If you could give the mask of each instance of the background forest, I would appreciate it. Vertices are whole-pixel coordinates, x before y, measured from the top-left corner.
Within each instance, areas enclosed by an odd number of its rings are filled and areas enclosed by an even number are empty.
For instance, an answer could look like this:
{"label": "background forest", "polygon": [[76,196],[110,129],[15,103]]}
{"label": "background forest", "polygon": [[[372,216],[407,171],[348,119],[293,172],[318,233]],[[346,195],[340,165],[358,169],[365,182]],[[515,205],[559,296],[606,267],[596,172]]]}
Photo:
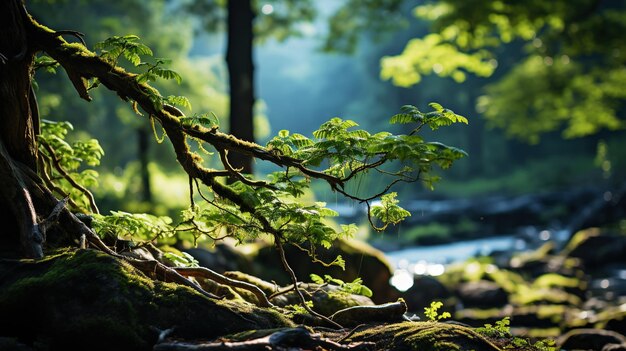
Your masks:
{"label": "background forest", "polygon": [[[620,75],[607,70],[601,73],[614,80],[603,85],[582,81],[583,88],[569,87],[575,64],[566,51],[551,53],[552,47],[542,46],[541,39],[512,38],[495,46],[486,67],[471,67],[475,60],[436,48],[430,50],[414,38],[433,38],[431,21],[415,17],[415,2],[368,2],[343,25],[351,30],[332,25],[345,9],[339,1],[318,1],[307,5],[317,16],[298,13],[294,4],[269,1],[255,19],[259,34],[254,46],[255,84],[259,96],[253,110],[256,141],[264,145],[270,136],[283,129],[308,135],[324,120],[334,116],[355,120],[365,128],[381,129],[388,117],[402,105],[443,101],[456,112],[470,118],[469,127],[454,127],[437,132],[440,141],[465,149],[470,156],[456,163],[433,192],[414,183],[399,193],[407,199],[480,196],[490,194],[521,194],[617,182],[626,170],[624,152],[620,100]],[[180,86],[172,80],[161,84],[166,93],[188,96],[194,111],[214,111],[224,129],[228,126],[228,77],[224,62],[225,30],[218,5],[211,13],[186,12],[185,1],[128,1],[119,2],[89,1],[36,2],[31,11],[46,24],[56,28],[74,28],[87,34],[86,43],[92,45],[113,35],[136,34],[161,57],[173,60],[172,68],[185,78]],[[167,147],[157,145],[150,129],[143,124],[110,93],[103,91],[93,93],[102,96],[90,104],[81,103],[60,81],[65,77],[39,72],[37,78],[42,97],[40,108],[45,119],[70,121],[76,129],[73,138],[93,137],[99,140],[105,152],[96,193],[103,210],[116,209],[172,214],[185,205],[186,179],[179,177]],[[614,47],[615,41],[598,44],[608,34],[599,32],[581,39],[581,46],[606,45],[610,55],[619,56],[621,47]],[[365,24],[376,11],[389,13],[389,19],[383,16],[376,20],[387,26],[375,32]],[[580,104],[563,94],[575,94],[570,89],[584,89],[592,93]],[[397,67],[410,67],[415,59],[423,60],[415,69],[419,78],[407,82],[408,73]],[[410,58],[409,47],[419,45],[415,50],[429,51],[432,57]],[[320,190],[316,196],[330,203],[333,198]],[[601,64],[600,53],[585,60]],[[149,182],[141,173],[146,167],[150,170]],[[272,16],[282,20],[267,24],[266,17]],[[256,172],[269,172],[260,163]],[[164,188],[171,189],[167,193],[153,191]]]}

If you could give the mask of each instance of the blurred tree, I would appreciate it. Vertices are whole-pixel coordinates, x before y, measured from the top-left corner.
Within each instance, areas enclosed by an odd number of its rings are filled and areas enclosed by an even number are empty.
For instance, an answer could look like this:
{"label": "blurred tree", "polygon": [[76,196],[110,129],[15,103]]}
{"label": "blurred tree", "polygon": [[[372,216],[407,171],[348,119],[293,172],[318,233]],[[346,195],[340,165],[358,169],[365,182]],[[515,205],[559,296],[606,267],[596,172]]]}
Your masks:
{"label": "blurred tree", "polygon": [[[317,14],[318,8],[329,4],[304,0],[271,0],[263,1],[241,0],[234,1],[222,0],[190,0],[185,6],[188,12],[199,16],[206,30],[214,32],[223,29],[223,23],[227,22],[227,45],[226,60],[229,73],[230,95],[230,108],[229,123],[230,133],[243,140],[254,141],[254,122],[253,117],[255,98],[254,85],[253,43],[265,40],[271,37],[281,41],[293,36],[301,35],[303,31],[302,23],[311,22]],[[362,32],[368,32],[381,34],[397,27],[401,22],[393,19],[400,16],[399,11],[404,0],[348,0],[343,3],[329,21],[329,31],[324,49],[328,51],[352,52]],[[251,155],[233,154],[228,157],[233,166],[242,168],[244,173],[253,173],[252,160]]]}
{"label": "blurred tree", "polygon": [[[290,36],[301,33],[294,25],[301,21],[311,21],[315,15],[315,6],[311,0],[287,0],[269,1],[263,4],[256,1],[246,0],[229,1],[225,0],[192,0],[184,6],[188,12],[197,16],[201,21],[205,29],[212,32],[223,30],[223,24],[226,23],[227,39],[226,61],[229,75],[230,100],[229,107],[229,128],[231,134],[243,140],[254,141],[254,106],[255,102],[254,81],[253,45],[255,40],[263,40],[270,36],[283,40]],[[253,173],[252,159],[250,155],[233,153],[228,156],[232,165],[237,168],[241,168],[244,173]],[[259,11],[265,15],[257,18]]]}
{"label": "blurred tree", "polygon": [[[485,77],[491,76],[498,67],[501,72],[497,80],[486,88],[486,94],[479,97],[477,107],[492,125],[504,128],[509,135],[534,143],[538,142],[542,133],[561,130],[565,138],[579,137],[595,133],[603,129],[615,130],[624,128],[623,112],[626,93],[623,87],[626,82],[626,42],[622,39],[626,27],[626,1],[577,0],[573,1],[547,1],[535,0],[522,2],[509,0],[492,1],[440,0],[427,3],[416,7],[413,13],[419,18],[432,21],[434,32],[423,37],[410,40],[401,54],[383,58],[381,62],[381,77],[401,86],[410,86],[419,82],[424,74],[435,74],[452,78],[459,83],[467,79],[467,73]],[[498,60],[505,48],[514,50],[517,61],[512,64],[504,64]]]}

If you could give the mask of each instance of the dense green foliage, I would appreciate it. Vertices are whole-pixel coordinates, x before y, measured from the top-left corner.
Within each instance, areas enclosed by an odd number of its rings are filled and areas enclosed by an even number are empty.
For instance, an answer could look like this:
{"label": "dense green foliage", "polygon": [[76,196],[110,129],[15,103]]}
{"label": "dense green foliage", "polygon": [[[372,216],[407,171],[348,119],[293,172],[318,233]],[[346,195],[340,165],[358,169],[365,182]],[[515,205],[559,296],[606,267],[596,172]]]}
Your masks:
{"label": "dense green foliage", "polygon": [[[499,79],[488,87],[485,95],[479,98],[478,107],[493,125],[504,128],[508,134],[536,143],[541,133],[562,130],[565,138],[579,137],[595,133],[603,129],[616,130],[625,127],[622,116],[626,95],[622,87],[626,79],[623,53],[626,48],[622,37],[626,15],[625,1],[603,3],[592,0],[578,1],[574,4],[569,1],[500,1],[486,2],[445,0],[426,3],[415,8],[413,13],[419,18],[432,21],[435,32],[424,37],[410,40],[402,54],[383,58],[381,76],[401,86],[409,86],[419,82],[423,74],[434,73],[441,76],[449,76],[458,82],[466,81],[468,73],[486,77],[494,74],[496,67],[505,72],[498,75]],[[508,63],[503,56],[503,47],[517,52],[515,65]]]}

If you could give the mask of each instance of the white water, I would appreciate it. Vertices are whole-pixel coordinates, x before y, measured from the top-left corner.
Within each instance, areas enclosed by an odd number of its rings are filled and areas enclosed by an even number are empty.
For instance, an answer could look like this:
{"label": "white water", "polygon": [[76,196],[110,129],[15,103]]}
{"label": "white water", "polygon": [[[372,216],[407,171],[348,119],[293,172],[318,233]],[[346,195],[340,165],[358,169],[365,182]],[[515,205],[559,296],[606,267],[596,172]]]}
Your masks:
{"label": "white water", "polygon": [[404,266],[424,261],[430,263],[447,264],[465,260],[469,258],[481,255],[488,255],[495,251],[504,251],[517,249],[515,236],[507,235],[509,236],[502,236],[463,241],[439,245],[425,246],[418,246],[385,253],[389,260],[398,268],[404,268]]}
{"label": "white water", "polygon": [[426,275],[437,276],[445,273],[445,265],[456,262],[466,260],[472,257],[488,255],[495,251],[508,251],[516,249],[522,249],[521,244],[525,244],[521,241],[516,240],[514,236],[509,235],[507,236],[502,236],[471,240],[432,246],[419,246],[385,253],[395,268],[394,274],[390,281],[391,284],[401,291],[405,291],[412,287],[414,283],[413,277],[416,275]]}

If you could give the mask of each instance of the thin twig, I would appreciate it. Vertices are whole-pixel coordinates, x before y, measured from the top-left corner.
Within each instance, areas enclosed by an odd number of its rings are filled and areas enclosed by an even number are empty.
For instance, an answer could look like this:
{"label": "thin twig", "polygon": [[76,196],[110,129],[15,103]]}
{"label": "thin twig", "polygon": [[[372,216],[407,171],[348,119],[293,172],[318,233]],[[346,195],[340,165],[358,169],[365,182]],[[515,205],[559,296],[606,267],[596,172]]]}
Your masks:
{"label": "thin twig", "polygon": [[53,148],[43,139],[39,139],[39,141],[50,154],[50,158],[55,169],[75,188],[83,193],[87,198],[90,205],[91,211],[96,214],[100,213],[92,193],[86,188],[74,180],[61,165],[60,161]]}
{"label": "thin twig", "polygon": [[80,207],[74,200],[69,197],[69,194],[52,182],[47,170],[48,168],[48,162],[45,162],[44,159],[50,161],[49,157],[43,153],[38,153],[40,166],[39,168],[40,176],[48,188],[55,192],[59,195],[64,198],[68,198],[68,202],[72,207],[76,209],[80,209]]}
{"label": "thin twig", "polygon": [[274,234],[275,244],[278,250],[281,261],[283,266],[290,276],[295,290],[298,297],[300,298],[302,307],[309,313],[313,316],[318,318],[331,325],[339,329],[343,328],[341,325],[333,321],[327,317],[316,312],[309,307],[306,302],[307,302],[298,286],[298,281],[294,271],[293,270],[286,259],[283,245],[281,239],[276,235]]}

